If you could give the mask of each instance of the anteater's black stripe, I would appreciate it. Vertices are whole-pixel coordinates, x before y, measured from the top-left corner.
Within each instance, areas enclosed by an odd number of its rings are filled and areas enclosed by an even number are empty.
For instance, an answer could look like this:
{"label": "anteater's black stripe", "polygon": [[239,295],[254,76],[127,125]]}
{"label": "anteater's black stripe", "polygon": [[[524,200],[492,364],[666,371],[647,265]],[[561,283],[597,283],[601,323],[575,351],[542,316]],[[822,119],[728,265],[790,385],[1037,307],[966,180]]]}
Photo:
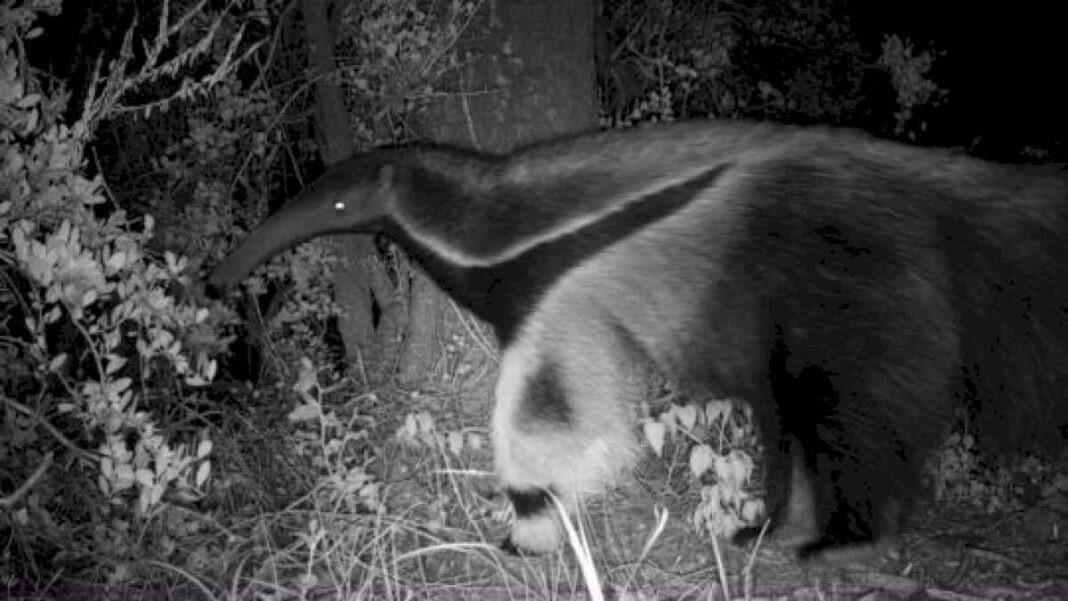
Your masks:
{"label": "anteater's black stripe", "polygon": [[[659,191],[646,198],[636,200],[623,209],[583,228],[537,246],[502,264],[484,268],[458,268],[418,247],[406,249],[423,263],[428,272],[443,274],[439,281],[452,295],[494,326],[503,344],[507,344],[522,321],[548,289],[571,269],[607,247],[681,210],[690,204],[704,191],[715,186],[717,181],[731,168],[733,164],[720,164],[685,181]],[[582,203],[582,198],[576,198],[575,203]]]}

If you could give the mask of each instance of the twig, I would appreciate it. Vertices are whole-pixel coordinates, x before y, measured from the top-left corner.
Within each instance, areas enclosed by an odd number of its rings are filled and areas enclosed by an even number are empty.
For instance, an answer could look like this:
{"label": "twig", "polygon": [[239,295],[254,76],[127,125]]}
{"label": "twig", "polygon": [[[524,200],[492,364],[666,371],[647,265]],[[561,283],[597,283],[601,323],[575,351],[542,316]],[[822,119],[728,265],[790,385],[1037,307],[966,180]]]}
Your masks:
{"label": "twig", "polygon": [[969,554],[982,559],[992,561],[1004,564],[1014,569],[1019,570],[1025,567],[1025,563],[1000,552],[976,546],[966,545],[964,550]]}
{"label": "twig", "polygon": [[465,85],[462,71],[458,74],[461,90],[461,105],[465,118],[465,122],[471,142],[472,147],[479,151],[484,150],[476,129],[474,123],[467,97],[463,89]]}
{"label": "twig", "polygon": [[60,432],[46,419],[40,415],[33,409],[5,396],[0,395],[0,400],[17,411],[33,418],[43,427],[59,442],[70,450],[80,459],[87,462],[95,462],[97,459],[96,455],[77,446]]}
{"label": "twig", "polygon": [[754,544],[743,571],[743,589],[745,598],[750,600],[753,590],[753,569],[755,564],[757,553],[761,546],[770,525],[770,520],[765,520]]}
{"label": "twig", "polygon": [[464,314],[453,300],[449,299],[450,306],[468,334],[481,348],[492,361],[499,362],[499,356],[493,349],[493,345],[488,341],[484,335],[470,324],[470,321]]}
{"label": "twig", "polygon": [[9,509],[15,505],[22,497],[26,495],[31,488],[42,478],[44,474],[51,465],[53,458],[53,453],[49,452],[45,456],[41,464],[37,467],[32,475],[12,494],[5,497],[0,497],[0,508]]}

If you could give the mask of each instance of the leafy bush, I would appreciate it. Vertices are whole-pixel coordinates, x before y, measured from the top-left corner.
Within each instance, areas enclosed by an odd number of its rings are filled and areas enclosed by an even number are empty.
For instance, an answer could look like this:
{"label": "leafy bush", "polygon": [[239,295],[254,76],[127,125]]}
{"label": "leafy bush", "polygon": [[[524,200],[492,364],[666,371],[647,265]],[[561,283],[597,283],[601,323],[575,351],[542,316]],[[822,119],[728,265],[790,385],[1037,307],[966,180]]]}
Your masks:
{"label": "leafy bush", "polygon": [[603,123],[610,127],[693,118],[742,118],[808,124],[814,123],[859,126],[887,135],[910,136],[924,128],[916,118],[918,109],[938,103],[943,93],[927,76],[936,54],[916,51],[910,43],[889,35],[877,53],[861,44],[842,4],[810,1],[749,3],[678,0],[651,3],[632,0],[610,0],[603,3],[604,36],[599,70]]}
{"label": "leafy bush", "polygon": [[[151,249],[156,230],[152,216],[133,217],[109,200],[103,178],[87,173],[84,153],[99,123],[115,110],[122,78],[99,79],[74,119],[61,118],[69,97],[63,86],[44,87],[24,55],[25,41],[43,33],[33,26],[40,14],[58,14],[58,0],[0,7],[0,187],[0,359],[5,367],[0,380],[0,415],[3,500],[0,528],[11,541],[3,564],[21,572],[5,576],[29,579],[48,576],[45,563],[74,566],[105,556],[118,566],[148,545],[164,543],[165,537],[141,538],[141,533],[172,504],[188,504],[202,497],[210,476],[212,444],[202,427],[162,425],[148,409],[164,407],[170,398],[195,403],[215,374],[216,316],[195,300],[186,257]],[[122,579],[124,570],[115,567],[109,576]]]}
{"label": "leafy bush", "polygon": [[744,403],[716,399],[702,404],[672,404],[653,418],[645,408],[641,424],[643,439],[660,458],[672,452],[684,454],[690,477],[700,483],[700,497],[690,519],[696,531],[715,537],[729,537],[743,527],[755,525],[764,512],[764,505],[753,485],[758,445],[751,410]]}

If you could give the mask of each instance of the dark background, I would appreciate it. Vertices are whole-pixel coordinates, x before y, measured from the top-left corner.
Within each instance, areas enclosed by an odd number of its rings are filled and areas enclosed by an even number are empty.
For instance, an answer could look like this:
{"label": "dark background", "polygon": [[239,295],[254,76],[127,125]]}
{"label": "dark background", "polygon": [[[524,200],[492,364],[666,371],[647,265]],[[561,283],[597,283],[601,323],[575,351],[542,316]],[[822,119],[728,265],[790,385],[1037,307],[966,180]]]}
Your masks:
{"label": "dark background", "polygon": [[[877,2],[857,1],[837,4],[834,10],[845,12],[861,42],[876,49],[886,35],[893,33],[912,41],[918,51],[929,49],[939,53],[929,77],[949,93],[940,106],[926,111],[928,129],[914,141],[918,144],[962,148],[976,156],[1010,162],[1068,160],[1064,145],[1068,123],[1064,108],[1068,103],[1064,79],[1065,23],[1058,3],[966,4],[933,3],[910,0],[902,2]],[[79,77],[100,52],[115,52],[121,41],[121,34],[136,13],[143,17],[158,8],[153,0],[114,0],[98,3],[66,1],[63,13],[46,25],[46,35],[36,41],[30,50],[54,77],[68,80],[76,90]],[[873,129],[859,121],[848,125]]]}
{"label": "dark background", "polygon": [[924,143],[967,148],[974,155],[1011,161],[1025,147],[1043,148],[1058,160],[1065,160],[1063,143],[1068,125],[1064,110],[1068,96],[1064,79],[1065,20],[1057,3],[965,4],[910,1],[901,2],[854,2],[854,24],[862,38],[878,42],[884,32],[896,32],[923,47],[928,45],[944,53],[935,62],[931,78],[949,91],[948,99],[929,122],[929,136]]}

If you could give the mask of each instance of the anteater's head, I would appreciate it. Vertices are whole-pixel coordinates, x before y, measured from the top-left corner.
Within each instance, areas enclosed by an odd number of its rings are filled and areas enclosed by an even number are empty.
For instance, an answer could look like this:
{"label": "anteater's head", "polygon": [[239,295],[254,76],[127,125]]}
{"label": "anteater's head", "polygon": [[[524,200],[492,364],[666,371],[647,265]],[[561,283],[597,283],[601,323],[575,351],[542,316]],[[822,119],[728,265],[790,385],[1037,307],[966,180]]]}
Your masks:
{"label": "anteater's head", "polygon": [[218,294],[236,285],[258,266],[276,254],[314,237],[332,234],[376,231],[389,216],[391,206],[399,190],[401,167],[394,152],[377,152],[360,156],[335,165],[250,233],[228,257],[216,267],[209,280],[209,291]]}

